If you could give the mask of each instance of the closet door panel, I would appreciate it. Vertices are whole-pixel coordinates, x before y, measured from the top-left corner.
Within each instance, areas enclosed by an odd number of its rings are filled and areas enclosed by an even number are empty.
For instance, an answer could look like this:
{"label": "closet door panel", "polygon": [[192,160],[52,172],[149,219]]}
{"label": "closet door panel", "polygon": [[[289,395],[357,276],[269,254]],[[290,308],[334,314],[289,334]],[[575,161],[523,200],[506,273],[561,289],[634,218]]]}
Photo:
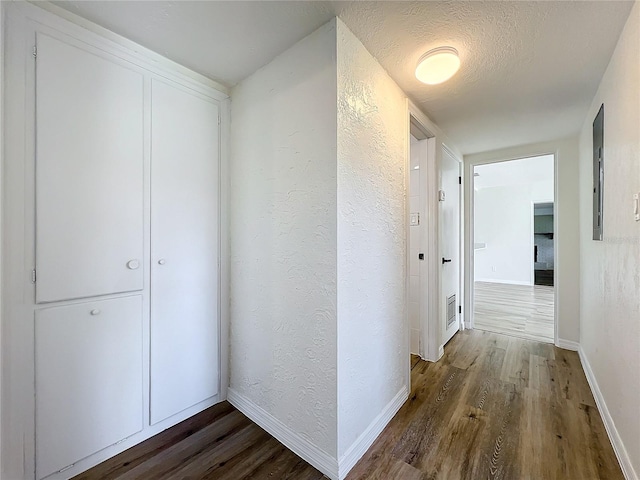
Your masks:
{"label": "closet door panel", "polygon": [[142,297],[137,295],[128,297],[41,309],[35,313],[36,369],[36,433],[37,478],[42,478],[140,431],[143,425],[142,357]]}
{"label": "closet door panel", "polygon": [[218,391],[219,362],[218,355],[218,167],[219,161],[218,106],[210,99],[155,79],[152,83],[152,112],[151,231],[152,267],[151,290],[151,353],[150,402],[151,424],[156,423],[215,395]]}
{"label": "closet door panel", "polygon": [[143,109],[143,75],[125,66],[114,57],[98,55],[42,33],[37,34],[36,93],[36,234],[37,302],[46,302],[138,290],[143,288]]}

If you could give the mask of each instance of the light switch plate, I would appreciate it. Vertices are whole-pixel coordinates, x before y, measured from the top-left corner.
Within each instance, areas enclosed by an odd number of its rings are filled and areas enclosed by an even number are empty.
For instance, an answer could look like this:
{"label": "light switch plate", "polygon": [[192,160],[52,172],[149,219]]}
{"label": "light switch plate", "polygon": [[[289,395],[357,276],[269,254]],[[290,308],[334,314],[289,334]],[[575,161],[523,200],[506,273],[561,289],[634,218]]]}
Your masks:
{"label": "light switch plate", "polygon": [[419,213],[411,213],[410,216],[410,226],[419,226],[420,224],[420,218]]}
{"label": "light switch plate", "polygon": [[438,200],[441,202],[445,201],[445,191],[443,190],[439,190],[438,193]]}

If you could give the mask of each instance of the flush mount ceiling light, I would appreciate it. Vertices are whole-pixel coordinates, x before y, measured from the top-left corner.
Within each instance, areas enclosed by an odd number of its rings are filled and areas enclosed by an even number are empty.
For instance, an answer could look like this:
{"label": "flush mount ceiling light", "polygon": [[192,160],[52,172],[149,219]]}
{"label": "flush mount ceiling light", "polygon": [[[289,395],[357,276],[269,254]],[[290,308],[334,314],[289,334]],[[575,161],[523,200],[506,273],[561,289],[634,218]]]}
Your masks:
{"label": "flush mount ceiling light", "polygon": [[415,73],[417,79],[425,84],[434,85],[442,83],[451,78],[458,70],[460,66],[460,61],[457,50],[452,47],[439,47],[424,54],[420,59],[416,68]]}

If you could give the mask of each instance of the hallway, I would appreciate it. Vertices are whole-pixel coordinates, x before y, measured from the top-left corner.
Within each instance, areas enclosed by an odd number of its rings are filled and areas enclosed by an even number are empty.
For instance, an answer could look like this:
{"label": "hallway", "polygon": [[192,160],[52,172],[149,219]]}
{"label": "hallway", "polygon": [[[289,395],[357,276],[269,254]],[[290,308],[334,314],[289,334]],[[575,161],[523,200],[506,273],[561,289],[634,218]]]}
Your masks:
{"label": "hallway", "polygon": [[410,398],[350,474],[348,480],[373,479],[425,480],[430,479],[546,479],[598,479],[615,480],[623,477],[580,364],[577,353],[557,348],[551,345],[475,330],[466,330],[457,334],[447,346],[444,357],[438,363],[428,363],[414,357],[412,364],[412,390]]}
{"label": "hallway", "polygon": [[[454,480],[487,478],[504,479],[623,479],[622,475],[576,353],[545,344],[481,331],[468,330],[457,334],[447,346],[444,357],[435,364],[412,358],[412,391],[409,399],[346,479]],[[75,479],[214,479],[315,479],[326,478],[225,401],[80,475]]]}
{"label": "hallway", "polygon": [[550,343],[554,343],[554,287],[537,285],[533,286],[493,283],[487,282],[474,282],[474,328],[491,332],[514,336],[526,339]]}

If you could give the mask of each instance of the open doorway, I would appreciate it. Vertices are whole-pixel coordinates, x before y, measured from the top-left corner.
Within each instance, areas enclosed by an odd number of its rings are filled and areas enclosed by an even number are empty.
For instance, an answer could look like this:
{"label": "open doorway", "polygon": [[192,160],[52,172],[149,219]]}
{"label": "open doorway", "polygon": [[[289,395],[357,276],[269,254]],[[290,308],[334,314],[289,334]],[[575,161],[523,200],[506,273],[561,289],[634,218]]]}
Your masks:
{"label": "open doorway", "polygon": [[554,272],[555,258],[554,221],[554,155],[546,155],[528,158],[475,166],[473,171],[474,247],[474,328],[540,341],[553,343],[555,332],[554,318],[555,314]]}

